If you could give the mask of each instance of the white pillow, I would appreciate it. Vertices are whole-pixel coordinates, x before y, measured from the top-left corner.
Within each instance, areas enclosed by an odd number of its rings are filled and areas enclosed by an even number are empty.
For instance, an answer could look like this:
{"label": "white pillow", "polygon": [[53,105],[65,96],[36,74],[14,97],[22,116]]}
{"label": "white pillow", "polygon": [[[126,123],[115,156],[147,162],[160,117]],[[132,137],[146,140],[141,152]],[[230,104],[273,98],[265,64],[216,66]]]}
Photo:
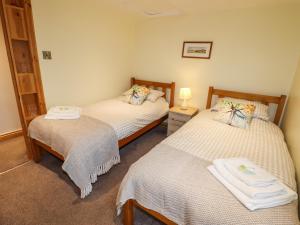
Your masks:
{"label": "white pillow", "polygon": [[226,97],[224,98],[220,98],[215,106],[213,106],[211,110],[214,111],[219,111],[223,109],[224,107],[224,101],[227,101],[235,103],[247,104],[251,104],[255,106],[255,111],[253,115],[254,118],[260,119],[265,121],[269,121],[270,118],[268,113],[269,107],[268,105],[263,104],[259,102],[250,101],[242,99],[230,98],[231,97]]}
{"label": "white pillow", "polygon": [[150,89],[150,91],[149,95],[148,95],[146,100],[153,102],[156,102],[157,100],[158,99],[163,96],[164,96],[164,92],[158,90]]}
{"label": "white pillow", "polygon": [[126,103],[130,103],[131,97],[131,95],[122,95],[118,97],[118,99]]}
{"label": "white pillow", "polygon": [[122,92],[122,96],[125,96],[132,95],[133,91],[133,90],[131,87],[130,89],[123,93]]}

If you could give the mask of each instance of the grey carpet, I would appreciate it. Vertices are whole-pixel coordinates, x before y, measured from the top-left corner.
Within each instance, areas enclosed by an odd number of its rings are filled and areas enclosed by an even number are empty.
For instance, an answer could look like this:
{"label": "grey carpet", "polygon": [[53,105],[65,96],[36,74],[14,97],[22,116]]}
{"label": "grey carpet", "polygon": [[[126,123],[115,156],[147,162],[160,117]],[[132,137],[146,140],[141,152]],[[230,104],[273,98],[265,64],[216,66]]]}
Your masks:
{"label": "grey carpet", "polygon": [[[145,135],[121,149],[121,163],[113,168],[109,173],[99,177],[97,182],[93,186],[93,192],[85,199],[81,200],[79,191],[66,174],[61,169],[62,162],[48,154],[45,154],[40,164],[31,162],[10,172],[0,176],[0,224],[3,225],[30,225],[56,225],[60,224],[69,225],[119,225],[121,218],[115,216],[115,202],[118,189],[121,181],[128,169],[130,165],[136,161],[153,147],[166,137],[166,127],[159,126]],[[135,218],[135,225],[155,225],[162,224],[144,213],[137,211]]]}
{"label": "grey carpet", "polygon": [[1,142],[0,143],[0,173],[6,171],[19,165],[27,161],[28,161],[27,155],[26,152],[26,147],[25,142],[23,136],[19,137],[18,137]]}

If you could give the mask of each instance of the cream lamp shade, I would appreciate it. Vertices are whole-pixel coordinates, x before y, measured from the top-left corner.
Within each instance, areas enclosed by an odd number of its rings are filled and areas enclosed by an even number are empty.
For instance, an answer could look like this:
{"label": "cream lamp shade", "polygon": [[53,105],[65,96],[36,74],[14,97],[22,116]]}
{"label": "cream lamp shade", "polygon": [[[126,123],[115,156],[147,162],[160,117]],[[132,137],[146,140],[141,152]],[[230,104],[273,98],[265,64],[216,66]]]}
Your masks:
{"label": "cream lamp shade", "polygon": [[188,100],[192,98],[191,91],[191,89],[189,88],[180,88],[179,98],[183,100],[181,105],[181,109],[185,110],[186,109],[188,108],[187,101]]}

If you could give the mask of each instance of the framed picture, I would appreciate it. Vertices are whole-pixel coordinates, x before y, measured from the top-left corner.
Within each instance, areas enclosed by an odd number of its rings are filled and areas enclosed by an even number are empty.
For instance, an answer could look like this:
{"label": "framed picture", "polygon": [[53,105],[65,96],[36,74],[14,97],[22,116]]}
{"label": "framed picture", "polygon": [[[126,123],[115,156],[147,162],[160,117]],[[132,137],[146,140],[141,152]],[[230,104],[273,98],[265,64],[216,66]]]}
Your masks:
{"label": "framed picture", "polygon": [[210,59],[213,42],[184,42],[183,45],[182,57],[185,58],[197,58],[206,59]]}

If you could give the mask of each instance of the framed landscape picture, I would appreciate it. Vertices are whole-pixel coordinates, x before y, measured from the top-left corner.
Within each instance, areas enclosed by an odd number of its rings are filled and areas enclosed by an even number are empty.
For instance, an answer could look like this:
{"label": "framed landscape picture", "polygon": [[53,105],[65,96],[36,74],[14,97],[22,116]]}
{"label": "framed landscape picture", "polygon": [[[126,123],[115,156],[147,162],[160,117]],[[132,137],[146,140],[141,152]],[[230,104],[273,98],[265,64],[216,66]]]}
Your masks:
{"label": "framed landscape picture", "polygon": [[184,42],[183,45],[182,57],[185,58],[197,58],[206,59],[210,59],[213,42]]}

